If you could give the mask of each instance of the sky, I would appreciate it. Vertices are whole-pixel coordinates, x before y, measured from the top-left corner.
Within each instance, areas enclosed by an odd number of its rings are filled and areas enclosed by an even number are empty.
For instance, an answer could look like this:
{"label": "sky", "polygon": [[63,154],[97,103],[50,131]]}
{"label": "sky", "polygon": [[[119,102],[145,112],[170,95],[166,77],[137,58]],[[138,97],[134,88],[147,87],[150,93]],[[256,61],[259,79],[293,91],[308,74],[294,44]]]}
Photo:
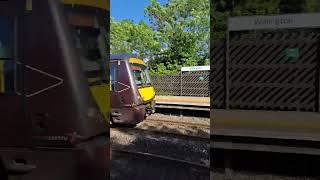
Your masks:
{"label": "sky", "polygon": [[[111,3],[110,10],[111,17],[116,18],[114,19],[119,20],[128,19],[133,20],[134,23],[138,23],[142,20],[149,24],[148,19],[148,18],[144,16],[144,7],[149,5],[149,1],[151,0],[110,0],[110,5]],[[157,0],[162,4],[163,4],[167,2],[167,0]]]}

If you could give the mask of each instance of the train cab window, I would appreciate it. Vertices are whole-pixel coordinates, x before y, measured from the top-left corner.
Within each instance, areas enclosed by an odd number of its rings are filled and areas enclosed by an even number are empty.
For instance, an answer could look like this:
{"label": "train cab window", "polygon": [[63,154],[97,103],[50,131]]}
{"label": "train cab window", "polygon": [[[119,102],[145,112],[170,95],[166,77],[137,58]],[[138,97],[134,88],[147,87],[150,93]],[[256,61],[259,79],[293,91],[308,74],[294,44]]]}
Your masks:
{"label": "train cab window", "polygon": [[131,68],[133,72],[135,82],[138,87],[143,86],[147,86],[151,85],[151,80],[147,67],[143,65],[139,64],[131,64]]}
{"label": "train cab window", "polygon": [[13,37],[14,27],[14,20],[8,17],[2,16],[0,16],[0,69],[0,93],[14,93],[15,91],[15,65],[13,52],[14,48],[14,41]]}
{"label": "train cab window", "polygon": [[102,61],[100,52],[98,48],[97,39],[96,35],[90,33],[90,29],[81,27],[77,27],[76,29],[75,27],[75,36],[76,46],[78,53],[80,56],[80,61],[83,69],[90,83],[95,82],[93,83],[98,83],[102,81],[103,74],[102,70],[103,68],[103,61]]}
{"label": "train cab window", "polygon": [[99,23],[97,19],[92,15],[80,15],[76,13],[69,12],[69,22],[72,26],[74,39],[77,51],[80,56],[80,60],[83,70],[85,74],[88,79],[90,85],[99,85],[105,81],[106,71],[107,48],[106,47],[106,31],[102,22]]}
{"label": "train cab window", "polygon": [[117,74],[116,70],[118,70],[113,66],[111,66],[110,69],[110,77],[111,89],[113,92],[116,88]]}

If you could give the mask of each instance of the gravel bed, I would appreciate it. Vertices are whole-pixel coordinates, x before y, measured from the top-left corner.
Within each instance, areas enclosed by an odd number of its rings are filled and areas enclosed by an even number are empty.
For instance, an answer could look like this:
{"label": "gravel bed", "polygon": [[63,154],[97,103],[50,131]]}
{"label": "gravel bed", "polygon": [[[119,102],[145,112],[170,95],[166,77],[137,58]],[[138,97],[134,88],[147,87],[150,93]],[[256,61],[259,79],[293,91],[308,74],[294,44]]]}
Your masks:
{"label": "gravel bed", "polygon": [[210,163],[209,158],[209,151],[210,147],[209,140],[187,137],[181,137],[170,134],[156,133],[156,134],[149,131],[141,131],[133,129],[129,130],[124,128],[120,128],[118,129],[111,129],[110,137],[111,143],[111,147],[114,149],[123,149],[132,151],[149,153],[153,154],[166,156],[174,158],[193,162],[209,166]]}
{"label": "gravel bed", "polygon": [[162,119],[176,121],[181,121],[191,123],[198,123],[208,125],[210,125],[210,118],[198,117],[184,116],[180,116],[182,117],[175,115],[167,115],[159,113],[155,113],[147,118],[154,119]]}
{"label": "gravel bed", "polygon": [[[138,124],[136,128],[147,130],[157,131],[176,134],[180,134],[189,136],[193,136],[205,138],[210,138],[210,125],[209,127],[210,120],[205,118],[180,117],[178,116],[171,116],[159,114],[155,114],[151,116],[146,119],[158,120],[156,119],[163,120],[167,120],[177,122],[195,123],[196,124],[193,126],[188,126],[163,122],[158,122],[150,121],[146,120]],[[208,127],[199,126],[195,125],[198,124],[208,125]]]}

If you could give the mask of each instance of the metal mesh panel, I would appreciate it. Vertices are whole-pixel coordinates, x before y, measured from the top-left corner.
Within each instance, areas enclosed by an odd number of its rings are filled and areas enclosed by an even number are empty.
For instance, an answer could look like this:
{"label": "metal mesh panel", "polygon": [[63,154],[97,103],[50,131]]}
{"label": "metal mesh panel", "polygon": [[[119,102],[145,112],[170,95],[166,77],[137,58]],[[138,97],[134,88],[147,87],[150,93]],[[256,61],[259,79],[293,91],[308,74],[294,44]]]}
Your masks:
{"label": "metal mesh panel", "polygon": [[[280,33],[278,34],[271,34],[268,36],[264,36],[257,41],[246,41],[242,38],[231,41],[230,48],[229,76],[230,84],[230,108],[259,109],[292,110],[299,110],[316,111],[316,88],[317,44],[317,35],[312,35],[306,36],[302,33]],[[286,57],[285,52],[286,48],[298,48],[300,56],[296,59]]]}
{"label": "metal mesh panel", "polygon": [[155,89],[157,95],[183,96],[209,97],[209,72],[187,72],[189,73],[184,73],[175,75],[155,75],[151,76]]}
{"label": "metal mesh panel", "polygon": [[213,108],[225,108],[225,91],[226,93],[225,86],[225,43],[220,41],[212,44],[211,49],[210,55],[211,57],[210,86],[210,93],[212,98],[210,100],[212,109]]}
{"label": "metal mesh panel", "polygon": [[[318,74],[318,34],[312,33],[307,33],[287,32],[285,33],[278,33],[260,34],[251,41],[245,36],[231,37],[229,53],[230,58],[229,63],[229,72],[227,77],[229,81],[229,97],[224,97],[225,93],[219,94],[226,91],[221,84],[225,84],[224,64],[220,61],[225,61],[225,49],[219,47],[224,45],[218,42],[211,50],[213,53],[212,64],[213,68],[211,84],[213,97],[213,108],[225,108],[220,101],[228,101],[230,109],[252,109],[275,110],[289,110],[312,111],[317,111],[318,101],[318,83],[319,79]],[[299,58],[287,58],[285,51],[287,48],[295,48],[299,49]]]}
{"label": "metal mesh panel", "polygon": [[206,71],[201,71],[199,72],[186,72],[182,73],[182,96],[194,96],[205,97],[209,97],[209,73]]}
{"label": "metal mesh panel", "polygon": [[176,96],[180,96],[181,94],[181,84],[180,75],[154,75],[152,76],[151,76],[153,84],[155,89],[156,95],[161,95]]}

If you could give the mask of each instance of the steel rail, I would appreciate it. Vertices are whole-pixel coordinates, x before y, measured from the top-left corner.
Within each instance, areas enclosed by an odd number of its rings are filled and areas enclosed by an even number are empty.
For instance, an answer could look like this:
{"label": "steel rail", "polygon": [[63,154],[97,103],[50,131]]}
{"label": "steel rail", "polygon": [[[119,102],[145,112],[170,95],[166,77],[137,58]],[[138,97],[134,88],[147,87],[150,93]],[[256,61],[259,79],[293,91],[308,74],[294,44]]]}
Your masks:
{"label": "steel rail", "polygon": [[193,141],[210,143],[210,139],[209,137],[193,136],[182,134],[166,132],[155,130],[151,130],[139,128],[133,128],[119,127],[115,127],[110,130],[115,129],[121,132],[125,132],[128,133],[132,132],[133,133],[137,133],[141,134],[142,133],[150,135],[161,136],[166,136],[171,138],[175,138],[186,139],[189,141]]}
{"label": "steel rail", "polygon": [[179,120],[177,121],[170,120],[160,119],[147,119],[143,122],[160,123],[172,124],[181,126],[196,127],[194,126],[202,128],[210,129],[210,124],[195,123],[180,121]]}
{"label": "steel rail", "polygon": [[188,161],[175,158],[167,156],[159,155],[150,153],[140,152],[125,150],[116,149],[112,149],[112,152],[116,152],[120,153],[131,154],[142,156],[147,156],[153,158],[161,159],[171,161],[177,162],[185,164],[188,164],[194,166],[210,169],[210,166],[208,166],[198,163],[196,163]]}

